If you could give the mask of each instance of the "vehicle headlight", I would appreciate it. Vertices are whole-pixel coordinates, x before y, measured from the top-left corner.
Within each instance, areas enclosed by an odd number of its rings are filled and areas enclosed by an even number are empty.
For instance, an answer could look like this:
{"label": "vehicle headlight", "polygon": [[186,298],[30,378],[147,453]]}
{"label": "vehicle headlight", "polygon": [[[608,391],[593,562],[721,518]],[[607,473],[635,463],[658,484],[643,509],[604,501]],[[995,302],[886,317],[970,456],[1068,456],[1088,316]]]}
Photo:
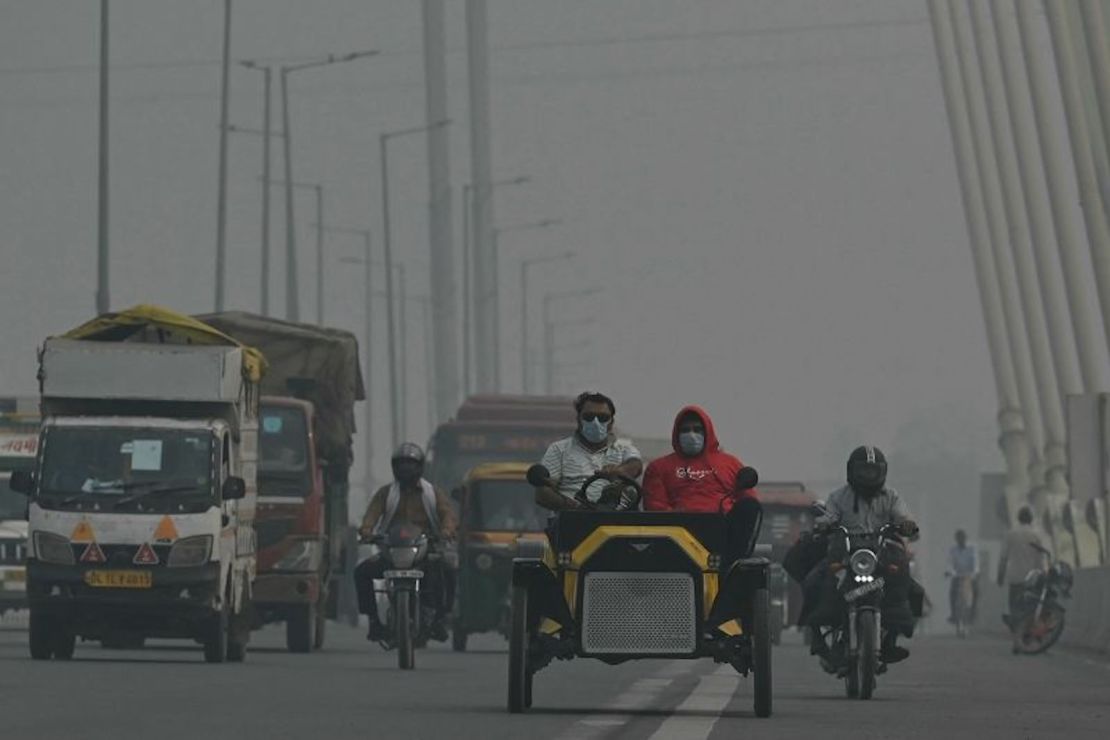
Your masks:
{"label": "vehicle headlight", "polygon": [[320,549],[316,540],[301,540],[296,542],[273,566],[275,570],[296,571],[317,571]]}
{"label": "vehicle headlight", "polygon": [[414,546],[403,546],[399,547],[389,547],[390,561],[395,568],[402,569],[407,569],[412,567],[415,562],[419,548]]}
{"label": "vehicle headlight", "polygon": [[480,570],[489,570],[493,565],[493,559],[491,555],[487,553],[480,553],[475,558],[475,566]]}
{"label": "vehicle headlight", "polygon": [[65,565],[71,565],[75,563],[72,549],[69,540],[61,536],[45,532],[34,532],[34,540],[35,552],[38,559],[44,562]]}
{"label": "vehicle headlight", "polygon": [[849,564],[853,572],[858,575],[867,576],[871,575],[876,571],[878,564],[878,559],[876,555],[873,551],[865,549],[861,549],[852,554],[849,560]]}
{"label": "vehicle headlight", "polygon": [[201,565],[208,561],[211,553],[213,539],[212,535],[200,535],[185,538],[178,541],[171,547],[166,563],[168,567],[185,567]]}

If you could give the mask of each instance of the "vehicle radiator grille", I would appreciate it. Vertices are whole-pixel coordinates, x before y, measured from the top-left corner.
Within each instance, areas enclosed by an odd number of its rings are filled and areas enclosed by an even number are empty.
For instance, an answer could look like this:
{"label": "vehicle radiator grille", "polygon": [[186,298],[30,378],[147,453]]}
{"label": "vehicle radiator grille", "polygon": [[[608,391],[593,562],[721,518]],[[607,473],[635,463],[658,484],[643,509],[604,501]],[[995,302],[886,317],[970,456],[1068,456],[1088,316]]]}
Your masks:
{"label": "vehicle radiator grille", "polygon": [[591,572],[584,575],[582,645],[585,654],[687,654],[696,651],[696,627],[695,586],[692,576],[682,573]]}

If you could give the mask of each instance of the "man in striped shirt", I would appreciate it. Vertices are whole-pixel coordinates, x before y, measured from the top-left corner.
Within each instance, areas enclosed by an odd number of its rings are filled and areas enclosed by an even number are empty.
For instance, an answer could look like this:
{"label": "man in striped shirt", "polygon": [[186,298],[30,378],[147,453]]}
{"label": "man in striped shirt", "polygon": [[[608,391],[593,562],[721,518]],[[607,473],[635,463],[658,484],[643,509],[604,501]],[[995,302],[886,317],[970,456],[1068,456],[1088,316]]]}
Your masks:
{"label": "man in striped shirt", "polygon": [[[621,476],[635,479],[639,477],[643,469],[640,453],[630,440],[616,437],[613,431],[615,405],[609,397],[597,392],[585,392],[578,396],[574,403],[577,414],[577,429],[573,436],[551,443],[540,463],[551,473],[550,483],[536,488],[536,503],[552,511],[580,508],[584,506],[574,497],[587,479],[600,472],[614,478]],[[597,501],[607,481],[599,481],[586,492],[587,499]]]}

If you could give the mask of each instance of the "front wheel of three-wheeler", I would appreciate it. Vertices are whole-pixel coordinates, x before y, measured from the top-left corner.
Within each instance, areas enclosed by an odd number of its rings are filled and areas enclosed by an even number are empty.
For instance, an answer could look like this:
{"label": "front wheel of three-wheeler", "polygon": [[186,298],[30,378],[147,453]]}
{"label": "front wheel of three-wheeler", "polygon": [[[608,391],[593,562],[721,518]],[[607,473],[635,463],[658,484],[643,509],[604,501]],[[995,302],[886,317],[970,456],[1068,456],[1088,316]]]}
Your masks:
{"label": "front wheel of three-wheeler", "polygon": [[759,589],[754,592],[753,603],[753,655],[754,711],[756,716],[762,718],[769,717],[772,712],[772,635],[769,593],[767,589]]}
{"label": "front wheel of three-wheeler", "polygon": [[452,628],[452,648],[454,652],[466,652],[468,640],[468,633],[458,626]]}
{"label": "front wheel of three-wheeler", "polygon": [[509,644],[508,697],[508,709],[510,713],[520,713],[532,705],[532,673],[529,669],[527,657],[529,640],[528,627],[528,591],[526,587],[514,585],[512,591]]}
{"label": "front wheel of three-wheeler", "polygon": [[315,603],[294,605],[286,620],[286,642],[288,651],[292,653],[307,653],[311,652],[314,642],[317,618],[317,611]]}

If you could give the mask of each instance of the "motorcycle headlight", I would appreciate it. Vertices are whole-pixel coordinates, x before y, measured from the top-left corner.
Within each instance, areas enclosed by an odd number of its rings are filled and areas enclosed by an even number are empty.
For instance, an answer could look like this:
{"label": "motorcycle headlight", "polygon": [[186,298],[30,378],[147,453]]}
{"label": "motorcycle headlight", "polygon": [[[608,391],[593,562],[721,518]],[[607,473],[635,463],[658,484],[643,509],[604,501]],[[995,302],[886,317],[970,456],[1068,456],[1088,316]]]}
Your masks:
{"label": "motorcycle headlight", "polygon": [[399,547],[389,547],[390,561],[395,569],[405,569],[412,568],[415,562],[419,548],[414,546],[403,546]]}
{"label": "motorcycle headlight", "polygon": [[75,562],[71,545],[68,539],[48,532],[35,532],[33,538],[35,549],[36,557],[43,562],[66,565],[71,565]]}
{"label": "motorcycle headlight", "polygon": [[865,549],[861,549],[852,554],[849,560],[850,567],[855,574],[863,576],[870,576],[875,572],[878,566],[878,559],[876,555],[873,551]]}
{"label": "motorcycle headlight", "polygon": [[186,567],[202,565],[209,560],[212,547],[213,539],[212,535],[200,535],[185,538],[177,541],[171,548],[166,563],[167,567]]}
{"label": "motorcycle headlight", "polygon": [[318,568],[320,552],[319,543],[314,540],[299,540],[274,564],[274,570],[295,571],[314,571]]}
{"label": "motorcycle headlight", "polygon": [[491,555],[487,553],[480,553],[475,558],[475,566],[480,570],[489,570],[493,565],[493,559]]}

